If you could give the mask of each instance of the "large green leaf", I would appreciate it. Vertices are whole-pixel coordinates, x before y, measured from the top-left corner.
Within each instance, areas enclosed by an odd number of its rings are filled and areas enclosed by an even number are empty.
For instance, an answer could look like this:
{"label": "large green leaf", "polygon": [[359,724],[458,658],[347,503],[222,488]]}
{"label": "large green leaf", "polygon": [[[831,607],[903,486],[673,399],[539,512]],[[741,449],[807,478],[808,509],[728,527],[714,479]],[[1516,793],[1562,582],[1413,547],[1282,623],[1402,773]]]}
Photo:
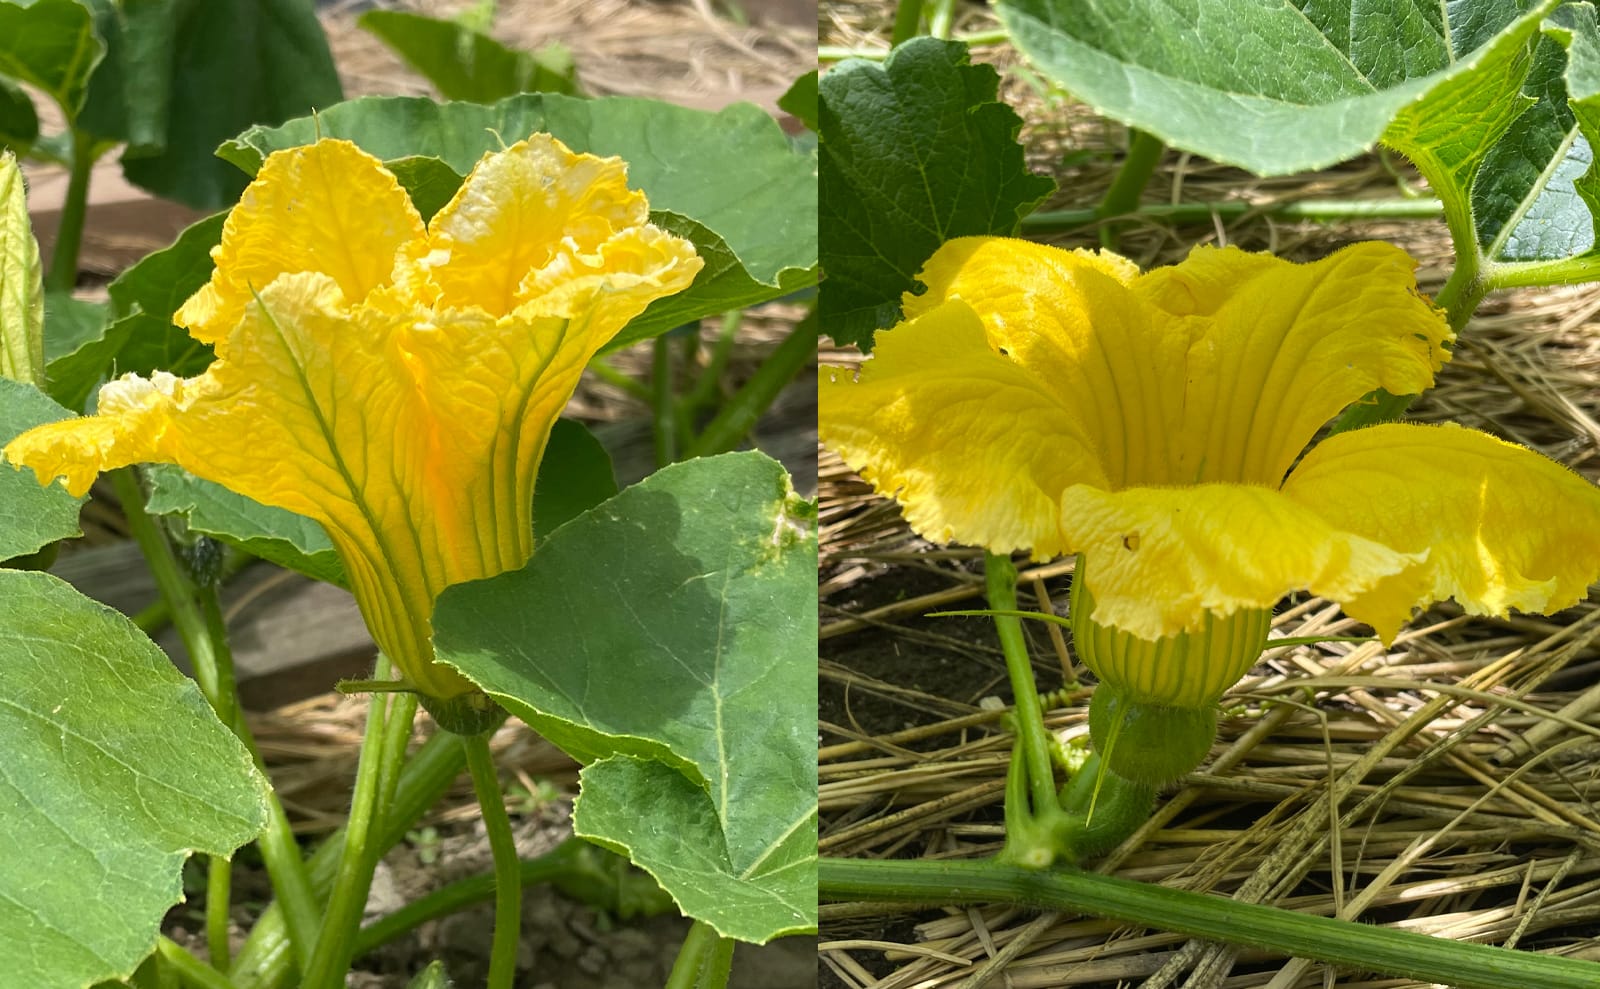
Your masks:
{"label": "large green leaf", "polygon": [[[80,535],[78,518],[83,499],[74,497],[58,484],[41,487],[32,469],[19,469],[0,458],[0,561],[30,554],[55,541]],[[72,415],[33,386],[0,377],[0,447],[26,430],[35,426],[68,418]]]}
{"label": "large green leaf", "polygon": [[510,49],[484,33],[456,21],[438,19],[405,11],[371,10],[362,15],[357,25],[377,36],[434,85],[446,99],[488,103],[521,93],[546,91],[580,96],[571,52],[558,42],[532,53]]}
{"label": "large green leaf", "polygon": [[[690,289],[670,301],[674,319],[698,318],[738,305],[774,298],[815,281],[817,269],[816,159],[795,149],[775,122],[756,106],[740,103],[713,114],[649,100],[618,98],[583,100],[547,94],[517,96],[488,107],[464,103],[438,104],[426,99],[373,97],[349,101],[311,118],[298,119],[276,128],[252,128],[217,152],[253,175],[269,152],[312,142],[320,135],[347,138],[385,161],[426,156],[438,158],[461,176],[485,153],[536,130],[549,132],[575,150],[621,157],[629,163],[630,183],[646,192],[653,210],[678,214],[713,236],[696,246],[710,255],[734,259],[742,269],[737,293],[708,266]],[[643,338],[631,326],[611,346]],[[641,318],[654,327],[668,322],[647,312]],[[761,298],[749,299],[752,287],[759,285]]]}
{"label": "large green leaf", "polygon": [[1510,0],[1444,5],[1261,0],[1131,0],[1113,5],[1080,0],[1001,0],[997,8],[1016,46],[1071,93],[1102,112],[1148,132],[1173,145],[1264,174],[1283,174],[1323,167],[1370,149],[1401,110],[1451,80],[1478,72],[1481,53],[1507,31],[1525,44],[1552,2],[1523,17],[1532,4]]}
{"label": "large green leaf", "polygon": [[38,0],[25,4],[9,0],[0,0],[0,74],[38,87],[60,107],[69,122],[76,118],[84,100],[89,78],[105,52],[104,44],[95,32],[89,8],[72,0]]}
{"label": "large green leaf", "polygon": [[1001,0],[999,10],[1015,41],[1045,72],[1098,110],[1189,151],[1268,175],[1323,167],[1382,143],[1412,159],[1441,200],[1459,253],[1501,261],[1553,261],[1591,252],[1595,244],[1593,142],[1597,135],[1596,19],[1591,4],[1503,0],[1445,5],[1323,3],[1316,0],[1229,0],[1180,4],[1151,0],[1101,6],[1085,0]]}
{"label": "large green leaf", "polygon": [[194,851],[225,857],[260,833],[266,820],[266,784],[240,742],[218,721],[196,688],[130,621],[47,574],[0,570],[0,750],[6,754],[0,774],[0,829],[7,851],[0,857],[0,929],[7,984],[35,989],[76,989],[97,981],[126,977],[154,947],[165,911],[182,899],[181,864]]}
{"label": "large green leaf", "polygon": [[821,230],[827,272],[819,307],[823,330],[837,341],[871,349],[874,330],[890,326],[899,319],[902,293],[917,289],[916,272],[943,242],[963,235],[1015,235],[1022,217],[1055,188],[1051,179],[1028,172],[1016,136],[1022,121],[1009,107],[996,101],[998,75],[990,65],[969,65],[966,47],[956,43],[921,37],[898,47],[883,65],[849,60],[830,71],[820,82]]}
{"label": "large green leaf", "polygon": [[666,468],[550,535],[524,570],[449,589],[441,596],[434,618],[437,654],[588,766],[575,824],[580,833],[625,852],[660,881],[683,909],[728,936],[754,941],[815,928],[815,910],[815,566],[814,509],[794,497],[781,466],[759,454],[743,453],[691,461]]}
{"label": "large green leaf", "polygon": [[777,102],[780,108],[793,115],[812,131],[816,131],[819,125],[818,116],[818,72],[813,70],[798,78]]}
{"label": "large green leaf", "polygon": [[205,210],[232,204],[245,184],[239,174],[212,155],[217,144],[255,123],[274,123],[337,103],[343,96],[328,45],[311,4],[303,0],[154,0],[115,4],[94,0],[101,13],[96,20],[110,45],[107,59],[93,77],[81,124],[99,138],[129,142],[121,163],[128,180],[152,192]]}

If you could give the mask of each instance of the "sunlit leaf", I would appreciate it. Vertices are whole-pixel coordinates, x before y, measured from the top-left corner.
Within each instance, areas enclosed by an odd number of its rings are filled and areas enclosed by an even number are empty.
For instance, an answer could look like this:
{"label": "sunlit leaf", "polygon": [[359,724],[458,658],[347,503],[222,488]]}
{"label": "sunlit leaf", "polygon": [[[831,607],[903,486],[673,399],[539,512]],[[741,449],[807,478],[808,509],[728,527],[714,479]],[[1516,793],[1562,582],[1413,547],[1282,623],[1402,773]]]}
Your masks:
{"label": "sunlit leaf", "polygon": [[462,670],[515,713],[588,765],[575,825],[579,833],[623,851],[658,879],[683,909],[732,937],[754,941],[815,928],[815,566],[814,509],[794,498],[781,467],[759,454],[732,454],[672,465],[569,523],[545,540],[524,570],[445,591],[435,613],[435,641],[440,659]]}
{"label": "sunlit leaf", "polygon": [[165,913],[182,899],[181,865],[195,851],[225,857],[260,833],[266,820],[266,782],[234,735],[219,722],[196,688],[132,622],[47,574],[0,570],[0,731],[6,769],[0,775],[0,830],[13,853],[0,855],[0,937],[6,946],[6,983],[35,989],[75,989],[97,981],[127,977],[154,946]]}

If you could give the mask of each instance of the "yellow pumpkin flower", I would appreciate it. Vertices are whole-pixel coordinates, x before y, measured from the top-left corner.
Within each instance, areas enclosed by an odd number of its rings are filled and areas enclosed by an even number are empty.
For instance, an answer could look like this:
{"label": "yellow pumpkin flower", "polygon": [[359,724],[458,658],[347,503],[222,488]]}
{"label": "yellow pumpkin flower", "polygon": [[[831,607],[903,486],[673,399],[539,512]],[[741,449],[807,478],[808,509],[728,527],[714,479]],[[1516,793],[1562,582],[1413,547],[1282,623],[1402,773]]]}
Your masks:
{"label": "yellow pumpkin flower", "polygon": [[1600,491],[1576,474],[1526,449],[1456,426],[1389,424],[1333,435],[1306,451],[1318,430],[1348,405],[1376,389],[1407,395],[1430,387],[1451,335],[1442,314],[1416,292],[1413,260],[1390,244],[1360,243],[1309,265],[1231,249],[1198,248],[1181,264],[1144,273],[1120,257],[997,238],[964,238],[942,246],[920,276],[928,291],[905,299],[905,323],[878,335],[875,354],[858,369],[828,368],[821,387],[820,436],[883,494],[898,499],[913,529],[932,541],[977,544],[1002,553],[1026,548],[1037,558],[1080,553],[1073,622],[1085,661],[1131,703],[1169,708],[1204,709],[1250,668],[1264,643],[1271,607],[1288,592],[1306,590],[1338,602],[1390,642],[1416,606],[1452,597],[1472,614],[1557,610],[1578,601],[1600,569]]}
{"label": "yellow pumpkin flower", "polygon": [[403,189],[380,161],[346,141],[327,140],[270,155],[226,222],[212,277],[173,317],[196,339],[214,345],[217,360],[196,379],[127,376],[102,388],[97,415],[38,427],[7,444],[4,457],[82,494],[100,471],[142,462],[171,462],[256,500],[306,515],[323,524],[339,551],[359,605],[377,643],[423,696],[446,700],[472,689],[469,681],[433,661],[430,620],[434,599],[445,586],[521,567],[532,553],[531,511],[535,478],[550,431],[592,356],[651,301],[686,288],[702,265],[691,244],[650,225],[644,194],[628,190],[621,160],[574,153],[550,136],[538,134],[480,160],[454,197],[426,227]]}

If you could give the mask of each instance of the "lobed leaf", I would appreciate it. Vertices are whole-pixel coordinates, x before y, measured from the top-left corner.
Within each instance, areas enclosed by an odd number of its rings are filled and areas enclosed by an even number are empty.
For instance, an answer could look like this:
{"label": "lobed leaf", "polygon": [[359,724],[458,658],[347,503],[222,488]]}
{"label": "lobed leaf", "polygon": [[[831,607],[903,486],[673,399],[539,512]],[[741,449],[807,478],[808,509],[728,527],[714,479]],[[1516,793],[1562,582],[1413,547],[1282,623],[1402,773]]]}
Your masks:
{"label": "lobed leaf", "polygon": [[580,833],[620,850],[656,877],[688,914],[707,921],[727,936],[758,942],[815,927],[815,560],[814,513],[793,497],[781,466],[757,453],[698,459],[666,468],[552,533],[523,570],[446,590],[434,614],[436,654],[588,766],[575,824]]}
{"label": "lobed leaf", "polygon": [[917,291],[916,272],[943,242],[965,235],[1015,235],[1022,218],[1055,188],[1051,179],[1027,171],[1016,137],[1022,121],[1007,105],[996,101],[998,75],[991,66],[969,64],[965,45],[920,37],[897,47],[883,65],[854,60],[839,64],[822,79],[819,92],[821,229],[828,276],[818,305],[823,329],[839,342],[870,350],[874,332],[899,321],[902,293]]}
{"label": "lobed leaf", "polygon": [[88,599],[48,574],[0,570],[0,730],[0,749],[7,754],[0,776],[0,828],[9,849],[27,852],[0,856],[0,934],[8,984],[44,989],[75,989],[94,982],[127,977],[153,948],[166,910],[182,900],[182,863],[195,851],[225,857],[260,833],[266,822],[266,782],[235,735],[219,722],[197,689],[129,619]]}

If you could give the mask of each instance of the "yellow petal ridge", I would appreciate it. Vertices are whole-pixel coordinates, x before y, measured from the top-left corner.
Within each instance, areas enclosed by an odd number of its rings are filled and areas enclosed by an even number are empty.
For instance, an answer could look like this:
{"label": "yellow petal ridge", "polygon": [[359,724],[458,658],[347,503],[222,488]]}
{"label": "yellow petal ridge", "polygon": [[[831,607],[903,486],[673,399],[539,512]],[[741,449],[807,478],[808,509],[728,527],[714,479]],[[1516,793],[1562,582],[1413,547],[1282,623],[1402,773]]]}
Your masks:
{"label": "yellow petal ridge", "polygon": [[981,320],[990,344],[1028,372],[1072,416],[1094,449],[1110,485],[1169,483],[1175,451],[1172,445],[1183,420],[1183,362],[1188,340],[1185,330],[1149,307],[1130,288],[1139,274],[1133,264],[1113,254],[1056,248],[1008,238],[974,237],[950,241],[930,258],[919,277],[929,286],[926,295],[905,297],[905,314],[912,319],[952,299],[968,304]]}
{"label": "yellow petal ridge", "polygon": [[1380,387],[1396,395],[1425,391],[1448,354],[1444,344],[1453,338],[1443,314],[1416,292],[1413,260],[1396,246],[1375,242],[1352,245],[1318,261],[1302,264],[1231,248],[1198,247],[1179,265],[1152,270],[1137,281],[1133,290],[1172,323],[1189,329],[1180,467],[1171,478],[1172,483],[1227,482],[1280,485],[1286,472],[1321,427],[1352,402]]}

